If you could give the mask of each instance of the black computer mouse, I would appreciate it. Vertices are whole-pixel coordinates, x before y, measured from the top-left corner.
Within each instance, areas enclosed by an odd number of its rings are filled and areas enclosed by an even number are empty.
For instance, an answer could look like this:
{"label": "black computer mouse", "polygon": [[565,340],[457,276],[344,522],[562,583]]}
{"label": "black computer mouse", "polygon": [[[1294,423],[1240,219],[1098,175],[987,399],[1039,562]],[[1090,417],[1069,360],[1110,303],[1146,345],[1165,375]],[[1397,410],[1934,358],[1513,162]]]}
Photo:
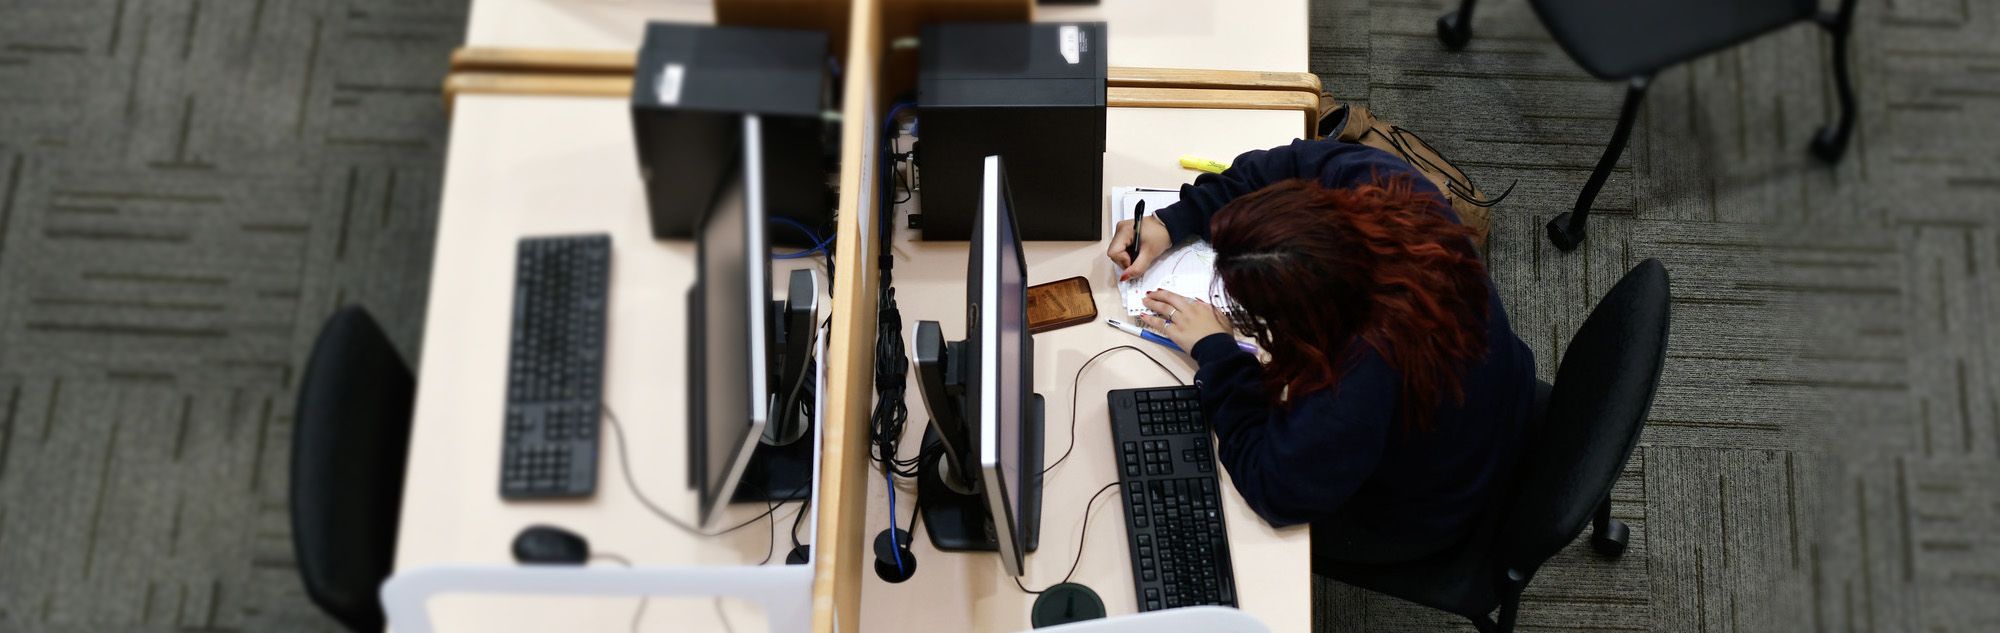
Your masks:
{"label": "black computer mouse", "polygon": [[519,562],[526,564],[583,564],[589,557],[589,545],[583,537],[562,528],[545,525],[536,525],[525,528],[517,535],[512,546],[513,557]]}

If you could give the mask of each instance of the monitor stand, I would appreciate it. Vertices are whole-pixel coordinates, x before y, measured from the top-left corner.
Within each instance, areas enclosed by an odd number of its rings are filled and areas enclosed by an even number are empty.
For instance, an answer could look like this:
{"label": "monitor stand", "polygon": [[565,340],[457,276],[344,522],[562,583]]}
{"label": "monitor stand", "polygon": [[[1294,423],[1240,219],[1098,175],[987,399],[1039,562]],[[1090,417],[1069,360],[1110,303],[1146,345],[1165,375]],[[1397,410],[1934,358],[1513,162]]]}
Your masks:
{"label": "monitor stand", "polygon": [[810,496],[812,478],[812,444],[805,441],[796,441],[783,447],[760,443],[754,448],[736,492],[731,498],[731,503],[802,500]]}
{"label": "monitor stand", "polygon": [[[936,549],[948,551],[999,551],[990,512],[976,482],[947,482],[943,445],[932,426],[927,425],[921,453],[918,502],[927,534]],[[1044,397],[1035,393],[1021,429],[1022,460],[1021,472],[1026,473],[1027,491],[1013,491],[1024,497],[1025,516],[1019,517],[1025,550],[1031,553],[1038,548],[1042,498],[1042,474],[1044,459]]]}
{"label": "monitor stand", "polygon": [[[764,435],[753,450],[740,483],[732,495],[731,503],[802,500],[810,496],[813,477],[813,442],[804,440],[813,436],[813,392],[815,383],[813,349],[815,324],[812,320],[813,285],[808,271],[804,281],[794,272],[792,283],[804,291],[792,293],[800,305],[784,300],[771,300],[766,330],[767,348],[772,353],[765,364],[772,391],[767,397],[773,410]],[[795,393],[783,393],[792,377],[797,379]],[[798,406],[784,412],[774,410],[786,406],[780,402],[796,402]],[[783,415],[792,415],[792,420],[780,420]]]}
{"label": "monitor stand", "polygon": [[[801,363],[804,377],[801,387],[799,432],[790,434],[777,445],[768,434],[754,447],[737,486],[731,494],[730,503],[758,503],[807,499],[812,494],[814,438],[816,414],[813,395],[817,379],[811,347],[805,347],[805,353],[795,353],[770,360],[772,374],[783,375],[782,369]],[[705,445],[704,425],[696,423],[691,414],[688,427],[689,486],[698,490],[705,471],[701,447]],[[690,377],[701,370],[694,361],[704,343],[700,336],[701,303],[699,282],[688,292],[690,357],[689,366]],[[785,349],[780,344],[784,339],[776,330],[787,326],[783,318],[774,318],[773,327],[766,330],[773,350]],[[690,390],[690,412],[700,411],[697,400],[703,395],[697,390]],[[774,301],[773,314],[785,314],[786,301]],[[771,383],[774,387],[781,382],[774,379]],[[768,394],[772,400],[779,394]]]}

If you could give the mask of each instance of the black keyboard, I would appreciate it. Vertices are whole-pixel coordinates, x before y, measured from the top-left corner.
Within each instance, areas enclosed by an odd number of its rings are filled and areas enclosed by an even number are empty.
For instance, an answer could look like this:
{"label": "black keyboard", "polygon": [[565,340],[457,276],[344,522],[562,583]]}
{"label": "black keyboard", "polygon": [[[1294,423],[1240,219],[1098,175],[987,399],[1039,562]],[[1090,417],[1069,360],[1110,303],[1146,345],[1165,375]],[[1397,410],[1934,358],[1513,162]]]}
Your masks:
{"label": "black keyboard", "polygon": [[1198,605],[1238,606],[1214,456],[1207,425],[1202,418],[1195,387],[1119,390],[1108,392],[1114,448],[1117,452],[1138,605],[1141,612]]}
{"label": "black keyboard", "polygon": [[596,482],[611,239],[607,234],[522,239],[518,245],[500,493],[506,499],[589,496]]}

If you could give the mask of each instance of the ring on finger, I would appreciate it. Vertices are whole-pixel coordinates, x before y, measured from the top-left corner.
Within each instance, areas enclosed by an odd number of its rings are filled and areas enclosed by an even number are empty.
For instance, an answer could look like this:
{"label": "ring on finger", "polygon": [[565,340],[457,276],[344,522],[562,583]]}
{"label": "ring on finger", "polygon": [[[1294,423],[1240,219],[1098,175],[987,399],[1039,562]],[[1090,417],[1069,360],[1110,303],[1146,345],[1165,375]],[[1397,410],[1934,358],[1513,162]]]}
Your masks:
{"label": "ring on finger", "polygon": [[1180,308],[1176,308],[1166,315],[1167,320],[1171,321],[1178,312]]}

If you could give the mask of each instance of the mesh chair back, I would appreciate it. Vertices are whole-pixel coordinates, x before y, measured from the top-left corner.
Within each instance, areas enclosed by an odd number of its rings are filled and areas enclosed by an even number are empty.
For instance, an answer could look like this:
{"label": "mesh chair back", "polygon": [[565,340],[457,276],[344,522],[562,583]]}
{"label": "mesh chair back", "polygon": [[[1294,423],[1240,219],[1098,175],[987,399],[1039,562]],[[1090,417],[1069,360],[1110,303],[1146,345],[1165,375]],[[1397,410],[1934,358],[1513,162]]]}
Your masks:
{"label": "mesh chair back", "polygon": [[1525,454],[1516,481],[1516,496],[1501,529],[1495,548],[1503,565],[1529,573],[1576,538],[1610,489],[1635,446],[1661,374],[1669,325],[1668,277],[1659,261],[1648,259],[1632,270],[1599,302],[1569,344],[1557,374],[1540,431]]}
{"label": "mesh chair back", "polygon": [[383,631],[384,617],[377,592],[392,570],[416,380],[368,312],[352,305],[337,312],[321,329],[300,386],[291,466],[290,505],[295,555],[308,594],[323,610],[354,631]]}
{"label": "mesh chair back", "polygon": [[1817,10],[1817,0],[1532,0],[1532,6],[1563,49],[1590,74],[1603,79],[1622,79],[1636,75],[1650,74],[1813,16]]}

